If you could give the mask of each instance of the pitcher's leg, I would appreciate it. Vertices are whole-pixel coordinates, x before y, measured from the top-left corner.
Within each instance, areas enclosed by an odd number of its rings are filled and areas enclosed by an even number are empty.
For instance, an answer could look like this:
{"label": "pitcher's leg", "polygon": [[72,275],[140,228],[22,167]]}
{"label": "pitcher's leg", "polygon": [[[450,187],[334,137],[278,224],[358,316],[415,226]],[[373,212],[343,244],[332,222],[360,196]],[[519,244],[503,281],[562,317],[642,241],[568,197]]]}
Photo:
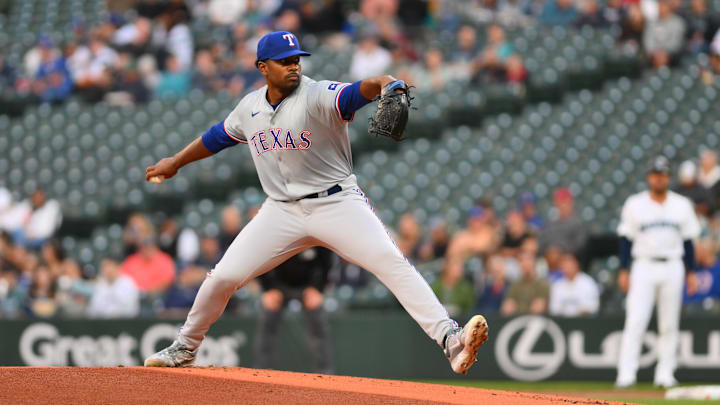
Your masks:
{"label": "pitcher's leg", "polygon": [[388,287],[405,309],[422,328],[426,334],[442,346],[446,334],[457,325],[450,317],[425,280],[407,260],[393,242],[383,225],[373,212],[363,196],[345,193],[337,198],[334,203],[326,202],[313,211],[309,232],[314,237],[326,243],[341,256],[371,272],[384,284]]}
{"label": "pitcher's leg", "polygon": [[178,342],[190,348],[195,348],[199,346],[209,328],[223,312],[231,295],[253,278],[275,267],[306,246],[303,244],[304,230],[299,218],[276,202],[268,200],[254,219],[240,232],[216,266],[208,275],[201,286],[186,320],[178,335]]}
{"label": "pitcher's leg", "polygon": [[633,266],[630,276],[630,288],[626,301],[626,317],[622,337],[618,362],[618,372],[616,384],[621,385],[635,384],[643,337],[646,331],[653,310],[656,285],[653,280],[647,278],[652,269],[647,269],[643,263],[637,263]]}
{"label": "pitcher's leg", "polygon": [[674,385],[674,373],[676,366],[679,335],[679,329],[684,282],[684,271],[682,263],[678,263],[674,268],[669,263],[667,270],[667,276],[660,285],[657,298],[658,304],[657,308],[658,330],[659,339],[658,344],[658,362],[656,366],[654,380],[657,385]]}

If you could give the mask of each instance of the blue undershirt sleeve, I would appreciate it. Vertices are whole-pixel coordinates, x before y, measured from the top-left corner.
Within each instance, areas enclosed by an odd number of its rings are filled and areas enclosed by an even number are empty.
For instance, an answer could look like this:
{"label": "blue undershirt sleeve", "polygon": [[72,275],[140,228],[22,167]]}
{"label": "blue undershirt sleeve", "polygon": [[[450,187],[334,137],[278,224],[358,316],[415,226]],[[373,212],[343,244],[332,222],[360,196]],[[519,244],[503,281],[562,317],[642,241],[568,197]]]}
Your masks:
{"label": "blue undershirt sleeve", "polygon": [[351,120],[355,112],[372,101],[367,99],[361,94],[360,89],[361,80],[356,82],[341,89],[338,98],[338,107],[340,110],[342,118],[349,121]]}
{"label": "blue undershirt sleeve", "polygon": [[619,252],[620,266],[621,269],[627,269],[630,264],[632,245],[631,241],[625,237],[621,237],[620,240]]}
{"label": "blue undershirt sleeve", "polygon": [[216,153],[225,148],[235,146],[239,142],[232,138],[225,132],[224,125],[224,121],[221,122],[213,126],[206,132],[202,136],[202,143],[207,149],[213,153]]}
{"label": "blue undershirt sleeve", "polygon": [[695,255],[694,248],[693,244],[691,240],[685,240],[683,244],[684,250],[683,261],[687,272],[688,271],[695,271]]}

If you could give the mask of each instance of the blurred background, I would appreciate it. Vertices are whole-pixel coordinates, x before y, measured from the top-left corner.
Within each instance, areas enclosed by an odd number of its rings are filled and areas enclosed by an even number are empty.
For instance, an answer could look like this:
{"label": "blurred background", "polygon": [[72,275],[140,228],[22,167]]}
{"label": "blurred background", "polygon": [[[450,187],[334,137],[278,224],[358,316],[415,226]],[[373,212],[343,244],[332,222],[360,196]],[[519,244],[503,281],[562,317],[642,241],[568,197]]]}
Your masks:
{"label": "blurred background", "polygon": [[[0,0],[0,324],[7,330],[6,339],[20,341],[34,325],[51,326],[56,346],[12,345],[0,354],[0,364],[136,364],[152,344],[143,339],[160,324],[163,338],[172,339],[205,276],[264,200],[249,152],[240,146],[184,168],[175,178],[159,186],[144,182],[144,168],[177,151],[227,115],[244,94],[265,84],[254,65],[257,40],[271,30],[292,30],[312,56],[302,60],[304,74],[317,80],[353,81],[387,72],[416,86],[416,110],[411,112],[407,140],[398,144],[366,135],[372,105],[358,112],[349,129],[358,181],[403,252],[429,282],[452,316],[460,320],[477,311],[505,326],[514,319],[554,319],[563,331],[595,329],[607,339],[623,326],[624,296],[616,286],[617,242],[615,232],[622,203],[631,194],[644,189],[646,166],[659,153],[673,161],[674,190],[693,199],[704,230],[696,246],[701,288],[685,299],[683,324],[692,332],[716,324],[720,311],[720,170],[716,154],[720,145],[720,0],[127,0]],[[342,347],[360,344],[348,321],[368,323],[363,342],[382,359],[382,322],[389,320],[414,340],[407,350],[428,346],[390,292],[370,274],[332,254],[321,265],[322,308],[329,316],[337,364],[321,371],[394,376],[435,376],[442,371],[416,364],[382,370],[337,356]],[[229,335],[214,342],[242,355],[237,359],[220,350],[214,360],[247,365],[255,322],[263,314],[263,284],[255,281],[235,294],[217,328]],[[60,346],[57,339],[68,334],[117,335],[116,349],[125,331],[134,337],[129,357],[102,355],[102,341],[85,341],[95,348],[92,357]],[[711,329],[689,337],[689,354],[680,364],[692,368],[692,354],[707,353],[709,362],[694,371],[719,367],[720,332]],[[307,303],[294,299],[286,301],[288,325],[280,351],[302,349],[303,321],[293,320]],[[306,356],[286,353],[278,368],[311,369]],[[501,366],[473,371],[484,377],[524,378]],[[615,365],[605,361],[580,376],[605,377]],[[558,345],[550,328],[537,344]],[[586,350],[597,353],[604,340],[597,338]],[[582,363],[563,358],[563,367],[582,367]],[[516,318],[529,314],[550,318]]]}

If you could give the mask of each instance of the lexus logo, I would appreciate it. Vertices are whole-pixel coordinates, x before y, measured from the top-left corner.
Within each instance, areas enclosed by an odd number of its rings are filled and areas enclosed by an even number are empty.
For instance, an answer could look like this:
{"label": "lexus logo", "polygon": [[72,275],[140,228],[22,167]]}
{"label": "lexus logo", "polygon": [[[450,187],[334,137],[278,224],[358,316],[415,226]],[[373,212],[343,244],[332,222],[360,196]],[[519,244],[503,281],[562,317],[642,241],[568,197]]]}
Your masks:
{"label": "lexus logo", "polygon": [[[513,378],[526,381],[538,381],[552,376],[560,367],[565,359],[566,343],[564,334],[557,324],[550,319],[538,316],[522,316],[511,321],[504,326],[496,338],[495,355],[499,365],[504,373]],[[534,352],[538,341],[544,334],[548,334],[552,342],[552,352]],[[515,344],[511,346],[511,340],[517,333],[519,335]]]}

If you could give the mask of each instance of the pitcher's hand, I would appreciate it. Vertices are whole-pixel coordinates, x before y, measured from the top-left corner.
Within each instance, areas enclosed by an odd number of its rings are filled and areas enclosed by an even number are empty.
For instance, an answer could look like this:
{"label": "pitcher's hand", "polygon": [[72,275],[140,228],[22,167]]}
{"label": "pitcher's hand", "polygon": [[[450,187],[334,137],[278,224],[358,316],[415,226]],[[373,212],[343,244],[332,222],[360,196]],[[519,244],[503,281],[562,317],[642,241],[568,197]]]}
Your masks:
{"label": "pitcher's hand", "polygon": [[170,157],[162,159],[154,165],[147,168],[146,171],[146,181],[150,181],[156,184],[160,183],[164,180],[173,177],[178,171],[178,166],[176,161],[174,157]]}

